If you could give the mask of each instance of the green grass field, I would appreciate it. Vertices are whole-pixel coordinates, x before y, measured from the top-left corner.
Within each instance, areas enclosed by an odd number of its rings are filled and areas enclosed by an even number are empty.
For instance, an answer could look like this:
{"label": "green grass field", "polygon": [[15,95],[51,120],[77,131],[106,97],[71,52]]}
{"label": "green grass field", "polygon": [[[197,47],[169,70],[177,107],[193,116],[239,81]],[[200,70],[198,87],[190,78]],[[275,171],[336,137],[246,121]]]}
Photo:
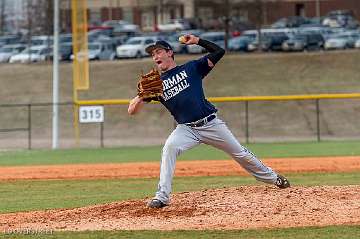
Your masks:
{"label": "green grass field", "polygon": [[[0,166],[46,165],[67,164],[90,163],[114,163],[139,162],[160,161],[161,146],[151,146],[149,147],[127,147],[99,149],[82,149],[60,150],[53,151],[49,150],[42,150],[6,151],[0,152]],[[281,157],[306,157],[313,156],[317,157],[326,156],[347,156],[360,155],[360,141],[325,141],[321,142],[277,143],[248,144],[246,146],[250,149],[260,158]],[[209,146],[202,145],[186,152],[178,158],[181,160],[209,160],[230,159],[229,156],[221,151]]]}
{"label": "green grass field", "polygon": [[[152,196],[156,188],[158,178],[149,178],[147,179],[117,179],[95,180],[26,180],[4,181],[0,182],[0,213],[51,209],[60,208],[71,208],[131,199],[138,199]],[[71,232],[58,232],[51,234],[26,235],[22,234],[11,234],[5,231],[0,237],[7,238],[154,238],[304,238],[305,233],[307,238],[358,238],[360,231],[359,226],[330,226],[319,228],[301,228],[261,230],[213,231],[209,230],[199,231],[174,231],[168,232],[146,231],[129,232],[125,231]],[[63,150],[51,151],[44,150],[32,151],[13,151],[0,153],[0,166],[38,165],[86,163],[100,163],[158,161],[161,147],[127,148]],[[360,155],[360,141],[348,141],[346,142],[325,142],[317,143],[313,142],[266,144],[251,144],[247,146],[262,157],[287,157]],[[242,185],[262,185],[250,177],[231,176],[219,177],[175,177],[174,182],[174,192],[196,191],[208,188],[235,187]],[[315,185],[357,185],[360,181],[360,171],[350,173],[295,173],[286,175],[291,179],[292,185],[310,186]],[[199,147],[184,154],[180,160],[224,159],[228,157],[221,152],[205,147]]]}
{"label": "green grass field", "polygon": [[306,238],[329,239],[357,239],[360,233],[360,226],[330,226],[328,227],[291,228],[285,229],[272,229],[250,230],[229,230],[225,231],[219,230],[191,231],[109,231],[87,232],[56,232],[52,234],[46,234],[32,235],[10,234],[5,234],[3,238],[11,238],[15,239],[30,238],[34,239],[37,238],[61,238],[70,239],[74,238],[81,239],[123,239],[127,238],[136,239],[141,239],[145,238],[150,239],[168,239],[172,238],[181,239],[191,239],[195,238],[200,239],[239,239],[237,238],[246,239],[252,239],[256,238],[261,239],[302,239]]}

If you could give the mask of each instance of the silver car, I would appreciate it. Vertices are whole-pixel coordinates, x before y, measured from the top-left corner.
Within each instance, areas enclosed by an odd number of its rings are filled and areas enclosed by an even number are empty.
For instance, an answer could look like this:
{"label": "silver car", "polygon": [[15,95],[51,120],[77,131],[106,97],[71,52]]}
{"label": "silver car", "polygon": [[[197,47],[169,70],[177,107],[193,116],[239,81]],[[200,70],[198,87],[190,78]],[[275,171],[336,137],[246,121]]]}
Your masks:
{"label": "silver car", "polygon": [[356,40],[354,47],[358,49],[360,48],[360,39]]}
{"label": "silver car", "polygon": [[118,46],[116,50],[116,54],[118,58],[141,58],[149,55],[147,53],[145,50],[146,47],[151,44],[155,42],[157,38],[153,36],[146,37],[148,36],[142,36],[140,37],[135,37],[131,38],[122,45]]}
{"label": "silver car", "polygon": [[[87,55],[89,60],[113,60],[116,58],[116,54],[114,48],[115,47],[111,44],[107,44],[103,42],[92,42],[88,44],[88,48]],[[78,58],[81,58],[83,55],[84,57],[84,52],[79,52],[78,54]],[[72,54],[70,58],[72,60],[74,59],[74,55]]]}
{"label": "silver car", "polygon": [[8,62],[11,56],[15,55],[21,52],[22,51],[26,48],[25,45],[20,44],[16,44],[14,45],[7,45],[2,48],[0,48],[0,62]]}
{"label": "silver car", "polygon": [[356,33],[350,33],[350,34],[345,32],[345,33],[338,34],[333,36],[326,40],[324,47],[325,50],[338,49],[340,49],[353,48],[357,39],[359,38],[359,35]]}
{"label": "silver car", "polygon": [[29,48],[27,48],[18,54],[11,56],[9,60],[9,63],[14,63],[21,62],[19,63],[33,62],[37,62],[44,61],[50,58],[50,55],[52,51],[52,49],[45,46],[39,45],[41,46],[33,46]]}
{"label": "silver car", "polygon": [[282,44],[282,50],[285,51],[302,51],[305,49],[306,45],[306,37],[305,35],[301,35],[297,34],[295,35],[291,35],[288,40],[284,41]]}

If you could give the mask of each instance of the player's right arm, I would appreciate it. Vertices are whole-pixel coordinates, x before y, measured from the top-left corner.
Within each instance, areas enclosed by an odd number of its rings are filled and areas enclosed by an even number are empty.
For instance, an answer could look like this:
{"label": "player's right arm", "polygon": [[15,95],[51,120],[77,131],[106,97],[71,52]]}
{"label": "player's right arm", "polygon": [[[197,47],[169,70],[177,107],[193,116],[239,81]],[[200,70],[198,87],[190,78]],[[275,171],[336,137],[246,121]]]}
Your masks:
{"label": "player's right arm", "polygon": [[139,112],[143,106],[145,102],[144,103],[143,99],[138,96],[137,96],[131,100],[128,107],[128,113],[129,115],[133,115]]}

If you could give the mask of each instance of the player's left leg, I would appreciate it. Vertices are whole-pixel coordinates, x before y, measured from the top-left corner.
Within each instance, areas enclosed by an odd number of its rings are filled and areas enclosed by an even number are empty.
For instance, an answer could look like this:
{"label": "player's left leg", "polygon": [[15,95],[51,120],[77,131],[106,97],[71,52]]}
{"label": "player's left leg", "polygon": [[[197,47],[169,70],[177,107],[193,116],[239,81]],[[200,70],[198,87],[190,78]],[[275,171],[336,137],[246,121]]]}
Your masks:
{"label": "player's left leg", "polygon": [[[163,148],[160,166],[160,175],[157,192],[156,193],[153,204],[149,204],[150,207],[159,207],[164,206],[169,204],[170,196],[172,189],[172,182],[175,169],[176,160],[179,155],[183,152],[194,147],[200,143],[197,135],[192,129],[187,126],[183,125],[177,125],[176,129],[171,133],[166,142]],[[159,204],[159,206],[154,204],[154,203]]]}
{"label": "player's left leg", "polygon": [[240,144],[231,132],[223,121],[218,118],[216,118],[205,126],[198,128],[198,131],[201,136],[201,141],[206,144],[211,145],[217,148],[222,150],[230,155],[234,159],[245,169],[251,174],[258,180],[267,183],[272,184],[276,184],[278,179],[278,174],[274,172],[271,168],[265,165],[249,150]]}

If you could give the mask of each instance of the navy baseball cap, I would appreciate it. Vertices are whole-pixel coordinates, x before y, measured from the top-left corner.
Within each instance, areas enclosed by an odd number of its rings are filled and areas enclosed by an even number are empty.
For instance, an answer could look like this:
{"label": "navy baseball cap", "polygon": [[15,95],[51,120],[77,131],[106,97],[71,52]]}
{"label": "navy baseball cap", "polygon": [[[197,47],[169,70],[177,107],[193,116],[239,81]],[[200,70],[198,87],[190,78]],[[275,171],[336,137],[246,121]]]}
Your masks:
{"label": "navy baseball cap", "polygon": [[170,44],[165,41],[161,40],[160,40],[158,41],[157,41],[153,44],[152,44],[147,47],[146,47],[145,51],[150,55],[151,55],[152,51],[158,48],[161,48],[167,50],[173,50]]}

